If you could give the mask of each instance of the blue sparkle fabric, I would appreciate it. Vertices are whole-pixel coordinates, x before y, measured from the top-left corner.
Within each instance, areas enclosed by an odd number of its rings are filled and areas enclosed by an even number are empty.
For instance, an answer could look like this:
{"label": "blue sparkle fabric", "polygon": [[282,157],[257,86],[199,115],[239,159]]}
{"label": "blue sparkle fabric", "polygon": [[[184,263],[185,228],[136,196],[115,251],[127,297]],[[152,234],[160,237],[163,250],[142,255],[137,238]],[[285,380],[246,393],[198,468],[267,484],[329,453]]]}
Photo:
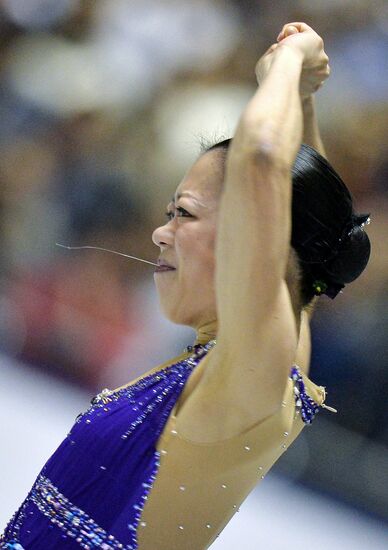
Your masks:
{"label": "blue sparkle fabric", "polygon": [[136,533],[144,503],[157,475],[160,457],[156,444],[170,413],[179,397],[191,372],[213,344],[196,345],[192,356],[143,378],[132,386],[112,392],[106,391],[96,396],[88,410],[79,416],[66,438],[44,466],[26,499],[8,524],[4,533],[0,538],[0,549],[27,550],[95,549],[110,550],[122,549],[129,550],[138,548]]}

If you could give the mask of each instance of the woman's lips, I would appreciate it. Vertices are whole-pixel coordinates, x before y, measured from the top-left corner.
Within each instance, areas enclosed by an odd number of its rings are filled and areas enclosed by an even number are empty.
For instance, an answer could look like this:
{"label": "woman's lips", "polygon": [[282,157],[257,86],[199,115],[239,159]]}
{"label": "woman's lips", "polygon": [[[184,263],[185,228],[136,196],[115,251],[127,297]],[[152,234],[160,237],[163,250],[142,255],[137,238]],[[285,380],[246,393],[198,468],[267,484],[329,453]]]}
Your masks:
{"label": "woman's lips", "polygon": [[161,265],[155,268],[155,272],[160,272],[173,271],[176,269],[171,267]]}
{"label": "woman's lips", "polygon": [[173,266],[168,263],[165,259],[159,258],[157,261],[158,265],[155,270],[155,272],[159,272],[174,271],[175,269]]}

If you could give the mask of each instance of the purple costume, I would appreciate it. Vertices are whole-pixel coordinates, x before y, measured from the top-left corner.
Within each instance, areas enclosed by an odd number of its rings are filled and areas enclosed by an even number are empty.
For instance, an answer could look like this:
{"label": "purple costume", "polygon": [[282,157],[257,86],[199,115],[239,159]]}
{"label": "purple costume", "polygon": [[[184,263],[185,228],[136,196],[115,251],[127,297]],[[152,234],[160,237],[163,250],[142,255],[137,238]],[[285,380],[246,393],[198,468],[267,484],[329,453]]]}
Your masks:
{"label": "purple costume", "polygon": [[[211,341],[204,345],[197,344],[189,357],[143,378],[131,386],[112,392],[105,390],[93,399],[90,408],[78,417],[66,438],[44,466],[26,499],[8,524],[0,542],[0,549],[29,550],[95,549],[110,550],[122,549],[129,550],[138,548],[137,530],[144,504],[158,471],[160,454],[156,449],[157,442],[171,412],[182,391],[191,372],[215,342]],[[303,421],[309,424],[319,408],[305,393],[297,371],[294,366],[291,374],[299,389],[296,398],[303,414]]]}

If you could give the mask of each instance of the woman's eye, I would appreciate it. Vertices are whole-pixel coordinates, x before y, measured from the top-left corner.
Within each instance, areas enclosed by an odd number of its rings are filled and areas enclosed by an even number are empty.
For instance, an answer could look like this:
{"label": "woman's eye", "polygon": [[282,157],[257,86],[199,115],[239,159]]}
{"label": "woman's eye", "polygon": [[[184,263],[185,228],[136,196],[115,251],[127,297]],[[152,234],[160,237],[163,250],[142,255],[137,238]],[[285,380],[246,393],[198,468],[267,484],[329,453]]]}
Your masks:
{"label": "woman's eye", "polygon": [[181,207],[177,207],[176,210],[178,212],[182,215],[180,216],[188,217],[192,217],[192,216],[188,211]]}
{"label": "woman's eye", "polygon": [[[180,217],[192,217],[192,216],[188,211],[181,207],[176,207],[175,210],[177,212],[177,216]],[[174,216],[174,212],[170,211],[168,211],[165,213],[168,219],[171,220]]]}

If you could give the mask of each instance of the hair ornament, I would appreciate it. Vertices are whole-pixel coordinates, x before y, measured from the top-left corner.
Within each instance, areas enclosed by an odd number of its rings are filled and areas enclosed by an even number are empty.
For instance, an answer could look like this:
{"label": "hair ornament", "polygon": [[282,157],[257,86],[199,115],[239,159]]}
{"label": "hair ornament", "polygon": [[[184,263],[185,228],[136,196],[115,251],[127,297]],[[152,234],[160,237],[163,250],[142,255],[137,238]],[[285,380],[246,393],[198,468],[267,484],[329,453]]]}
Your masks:
{"label": "hair ornament", "polygon": [[368,213],[367,215],[359,216],[359,218],[362,218],[362,224],[361,222],[360,226],[362,230],[365,225],[369,225],[371,222],[370,216]]}
{"label": "hair ornament", "polygon": [[[362,214],[360,215],[352,215],[351,220],[347,225],[344,232],[348,236],[350,236],[353,231],[356,227],[358,227],[362,230],[364,230],[364,226],[370,224],[370,214]],[[341,239],[340,240],[341,242],[344,238],[344,234],[343,234]]]}
{"label": "hair ornament", "polygon": [[320,280],[315,280],[313,283],[314,294],[316,295],[320,295],[324,293],[327,290],[328,286],[324,281]]}

